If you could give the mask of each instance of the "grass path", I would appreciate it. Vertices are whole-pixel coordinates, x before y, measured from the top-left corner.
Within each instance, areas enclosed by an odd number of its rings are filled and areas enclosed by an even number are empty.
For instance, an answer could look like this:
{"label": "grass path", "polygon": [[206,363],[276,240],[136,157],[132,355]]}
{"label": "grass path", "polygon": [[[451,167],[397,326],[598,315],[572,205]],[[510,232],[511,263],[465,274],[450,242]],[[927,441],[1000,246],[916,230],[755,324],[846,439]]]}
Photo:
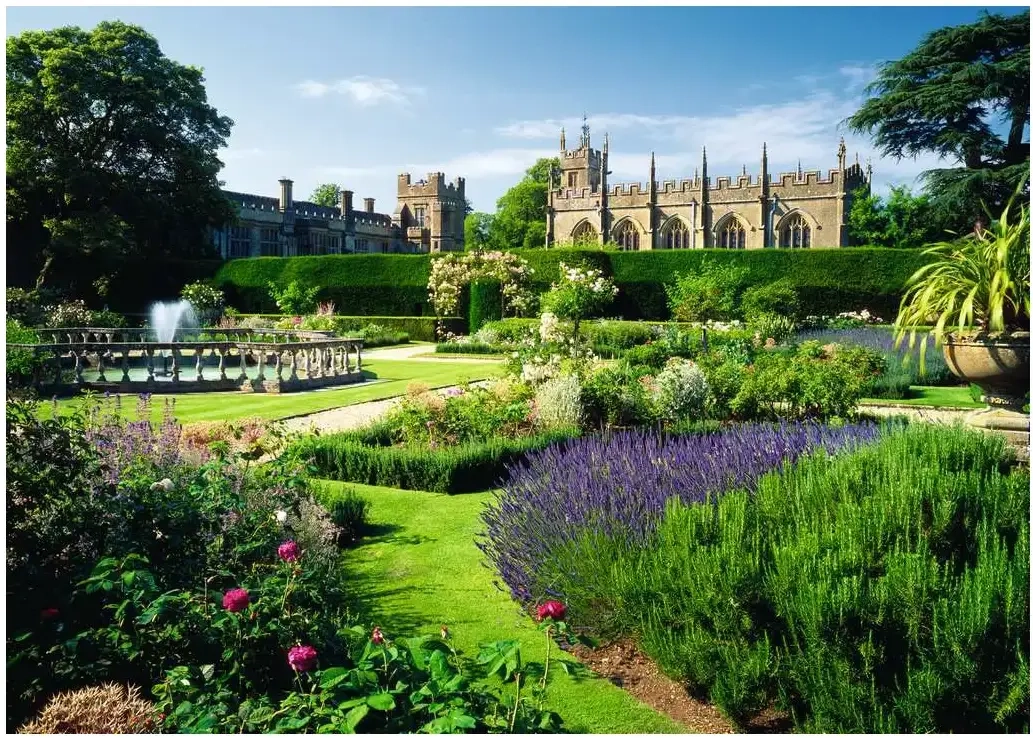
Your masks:
{"label": "grass path", "polygon": [[908,397],[904,399],[886,399],[872,398],[861,400],[862,404],[908,405],[947,408],[969,408],[973,409],[985,407],[985,403],[972,401],[969,386],[952,386],[948,387],[936,386],[912,386],[908,392]]}
{"label": "grass path", "polygon": [[[345,554],[345,564],[362,601],[372,606],[379,625],[390,633],[437,633],[443,624],[449,627],[459,648],[468,656],[475,656],[481,643],[514,638],[520,640],[525,660],[544,661],[545,638],[507,595],[497,589],[474,540],[480,528],[479,513],[490,497],[490,492],[452,496],[323,481],[318,483],[322,495],[350,486],[371,502],[372,535]],[[550,687],[549,707],[559,713],[570,731],[585,733],[684,733],[686,729],[642,704],[611,683],[587,673],[568,676],[557,669]],[[562,653],[561,658],[577,663],[571,656]]]}
{"label": "grass path", "polygon": [[[447,362],[416,360],[391,360],[379,357],[375,351],[364,355],[363,368],[369,378],[381,381],[299,393],[277,394],[226,392],[173,395],[154,395],[152,402],[152,420],[160,420],[166,397],[175,397],[175,416],[182,423],[187,424],[201,421],[236,420],[248,417],[258,417],[274,420],[403,395],[409,382],[420,382],[434,388],[490,378],[498,375],[502,368],[490,362]],[[83,402],[81,397],[58,400],[59,412],[70,413]],[[136,396],[124,396],[123,414],[135,419]],[[49,416],[50,403],[44,403],[41,411]]]}

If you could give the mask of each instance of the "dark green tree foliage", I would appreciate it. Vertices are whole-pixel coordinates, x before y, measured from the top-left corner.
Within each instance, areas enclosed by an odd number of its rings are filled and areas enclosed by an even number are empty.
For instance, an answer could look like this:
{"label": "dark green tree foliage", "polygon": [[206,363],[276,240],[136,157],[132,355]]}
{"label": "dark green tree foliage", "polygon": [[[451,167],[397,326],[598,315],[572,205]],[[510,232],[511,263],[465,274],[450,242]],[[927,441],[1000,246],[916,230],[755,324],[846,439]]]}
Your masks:
{"label": "dark green tree foliage", "polygon": [[926,36],[916,49],[901,59],[883,65],[877,79],[868,87],[870,97],[848,122],[853,131],[872,135],[881,152],[899,159],[927,154],[939,155],[955,168],[932,169],[923,174],[924,183],[945,225],[958,232],[968,232],[982,213],[981,199],[996,217],[1029,168],[1030,42],[1029,11],[1009,16],[984,13],[976,23],[940,29]]}
{"label": "dark green tree foliage", "polygon": [[317,186],[310,196],[310,201],[318,205],[326,207],[338,207],[341,194],[341,187],[335,183],[325,183]]}
{"label": "dark green tree foliage", "polygon": [[165,58],[155,39],[139,27],[106,21],[89,31],[74,27],[28,32],[7,39],[7,178],[8,238],[19,244],[8,281],[65,286],[91,299],[102,279],[128,275],[138,282],[144,269],[158,273],[169,258],[196,259],[212,255],[207,229],[233,219],[233,208],[220,191],[217,175],[222,166],[216,152],[225,145],[233,123],[208,104],[201,70]]}
{"label": "dark green tree foliage", "polygon": [[915,195],[906,187],[892,187],[888,198],[870,194],[855,199],[848,215],[848,225],[851,244],[895,248],[920,248],[943,238],[946,234],[939,221],[931,199],[927,194]]}

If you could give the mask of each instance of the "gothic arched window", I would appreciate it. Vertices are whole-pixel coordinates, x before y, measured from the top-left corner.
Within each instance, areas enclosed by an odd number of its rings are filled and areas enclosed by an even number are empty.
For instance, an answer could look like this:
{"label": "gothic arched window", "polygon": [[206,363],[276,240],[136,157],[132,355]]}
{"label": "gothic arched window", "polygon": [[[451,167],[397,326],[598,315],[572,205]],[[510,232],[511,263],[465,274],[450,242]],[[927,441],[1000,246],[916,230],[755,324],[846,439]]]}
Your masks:
{"label": "gothic arched window", "polygon": [[629,251],[639,249],[639,231],[631,220],[625,220],[614,230],[614,239],[619,249]]}
{"label": "gothic arched window", "polygon": [[809,225],[804,217],[799,212],[786,219],[780,230],[780,244],[782,247],[795,248],[808,248],[811,244],[811,230]]}
{"label": "gothic arched window", "polygon": [[578,245],[584,243],[593,244],[598,244],[598,233],[594,227],[587,221],[583,221],[575,227],[571,235],[571,240]]}
{"label": "gothic arched window", "polygon": [[666,249],[685,249],[690,247],[689,229],[685,222],[679,218],[676,217],[671,219],[670,223],[664,232],[663,239],[663,244]]}
{"label": "gothic arched window", "polygon": [[719,231],[718,244],[721,248],[738,249],[745,249],[746,245],[746,232],[744,226],[735,216],[729,218]]}

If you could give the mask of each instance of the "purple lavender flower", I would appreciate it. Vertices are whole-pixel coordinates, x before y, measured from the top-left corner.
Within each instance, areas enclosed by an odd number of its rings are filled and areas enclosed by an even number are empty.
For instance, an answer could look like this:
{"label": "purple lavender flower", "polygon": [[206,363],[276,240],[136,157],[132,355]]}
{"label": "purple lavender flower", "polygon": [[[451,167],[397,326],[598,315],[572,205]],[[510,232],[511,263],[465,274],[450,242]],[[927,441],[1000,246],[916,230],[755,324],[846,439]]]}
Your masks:
{"label": "purple lavender flower", "polygon": [[[754,490],[758,477],[820,447],[831,452],[873,440],[879,435],[878,426],[866,422],[833,428],[822,424],[743,424],[712,434],[672,437],[641,430],[578,439],[531,453],[519,464],[508,468],[508,479],[482,516],[487,528],[479,545],[515,598],[525,603],[542,594],[534,573],[556,547],[575,539],[588,529],[613,537],[639,542],[657,527],[669,499],[676,498],[685,503],[699,503],[732,489]],[[563,600],[562,592],[548,591],[550,595]]]}

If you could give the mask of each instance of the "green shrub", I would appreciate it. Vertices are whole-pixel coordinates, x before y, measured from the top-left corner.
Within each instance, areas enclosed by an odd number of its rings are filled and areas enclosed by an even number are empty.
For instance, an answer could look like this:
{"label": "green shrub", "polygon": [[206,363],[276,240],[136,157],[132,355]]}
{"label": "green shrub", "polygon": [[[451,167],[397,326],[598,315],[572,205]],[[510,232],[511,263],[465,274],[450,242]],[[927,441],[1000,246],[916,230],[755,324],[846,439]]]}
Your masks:
{"label": "green shrub", "polygon": [[505,473],[505,465],[518,462],[526,453],[573,437],[569,431],[547,433],[514,439],[501,439],[458,446],[431,449],[390,446],[392,440],[388,429],[375,427],[366,430],[306,438],[293,445],[292,450],[311,461],[320,477],[341,481],[453,494],[479,491],[492,488]]}
{"label": "green shrub", "polygon": [[469,317],[468,330],[472,333],[477,331],[488,322],[500,320],[502,316],[502,286],[498,280],[488,279],[479,279],[472,282],[469,286]]}
{"label": "green shrub", "polygon": [[643,379],[649,374],[648,368],[629,365],[625,360],[614,365],[601,367],[587,376],[582,385],[582,397],[589,427],[630,426],[649,424],[656,419],[650,392]]}
{"label": "green shrub", "polygon": [[301,315],[314,312],[316,306],[319,287],[304,288],[298,280],[292,280],[285,287],[281,288],[271,280],[268,284],[269,295],[283,315]]}
{"label": "green shrub", "polygon": [[92,311],[90,315],[89,327],[102,328],[124,328],[128,327],[128,321],[126,317],[119,313],[109,310],[102,310],[100,311]]}
{"label": "green shrub", "polygon": [[438,343],[435,347],[435,353],[450,354],[472,354],[495,355],[505,353],[506,349],[501,346],[473,341],[460,342]]}
{"label": "green shrub", "polygon": [[789,279],[784,278],[774,282],[752,286],[746,289],[742,295],[741,307],[744,318],[748,322],[763,315],[773,314],[795,320],[800,317],[800,303],[798,293]]}
{"label": "green shrub", "polygon": [[44,318],[43,310],[38,293],[34,290],[32,291],[16,287],[6,287],[6,318],[13,318],[23,325],[30,326],[37,326],[42,325]]}
{"label": "green shrub", "polygon": [[190,303],[202,325],[207,325],[215,323],[223,312],[225,302],[223,292],[204,281],[197,281],[184,286],[180,293],[180,297]]}
{"label": "green shrub", "polygon": [[[6,361],[5,370],[8,387],[25,387],[31,384],[38,369],[44,365],[50,354],[38,354],[30,349],[9,348],[6,354]],[[6,341],[8,345],[15,344],[39,344],[39,335],[30,328],[24,326],[16,319],[10,317],[6,318]]]}
{"label": "green shrub", "polygon": [[761,479],[755,492],[726,493],[715,504],[671,505],[652,539],[636,548],[599,534],[571,545],[562,559],[573,569],[567,576],[583,584],[567,600],[574,612],[611,612],[611,630],[641,633],[641,644],[666,673],[708,694],[726,714],[741,721],[778,699],[794,717],[799,731],[810,733],[1008,732],[1029,730],[1029,474],[1025,468],[1007,466],[1004,440],[960,429],[918,425],[894,431],[876,445],[831,458],[821,453]]}
{"label": "green shrub", "polygon": [[739,299],[748,275],[747,270],[741,266],[703,261],[698,272],[678,273],[674,282],[667,289],[670,311],[674,318],[684,321],[719,321],[735,319],[739,314]]}
{"label": "green shrub", "polygon": [[320,495],[321,500],[328,510],[331,520],[338,530],[337,539],[338,545],[345,546],[354,545],[365,532],[368,526],[368,517],[370,505],[369,501],[360,496],[354,489],[349,487],[342,492],[337,492],[331,496],[325,493]]}

